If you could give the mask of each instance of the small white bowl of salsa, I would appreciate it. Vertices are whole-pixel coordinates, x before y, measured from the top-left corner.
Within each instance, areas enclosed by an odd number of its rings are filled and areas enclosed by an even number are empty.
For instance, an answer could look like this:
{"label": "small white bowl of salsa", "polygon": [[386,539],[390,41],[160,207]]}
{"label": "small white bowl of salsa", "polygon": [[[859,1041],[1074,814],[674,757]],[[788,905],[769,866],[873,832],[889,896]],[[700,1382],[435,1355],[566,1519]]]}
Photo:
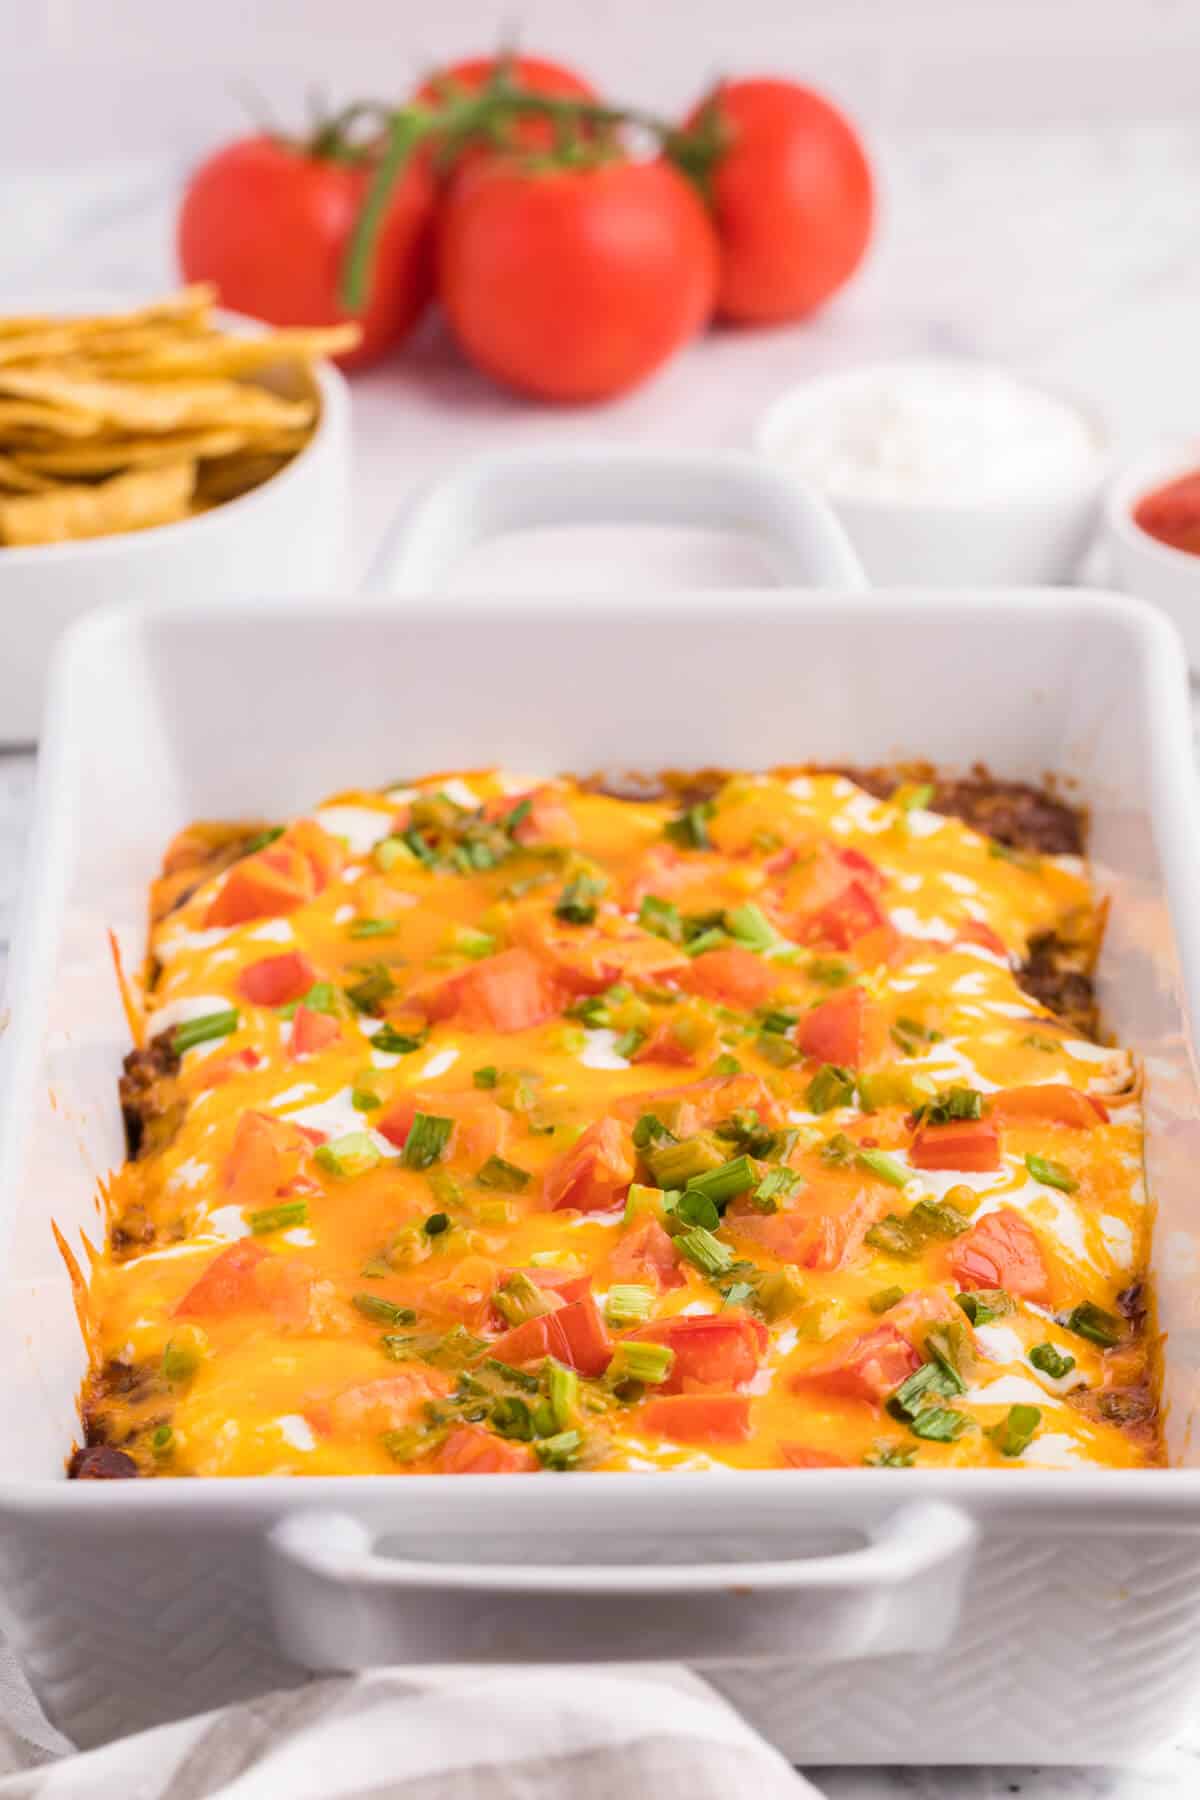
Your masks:
{"label": "small white bowl of salsa", "polygon": [[1172,619],[1183,637],[1192,673],[1200,673],[1200,438],[1161,447],[1129,463],[1111,483],[1106,502],[1107,534],[1115,578],[1121,587],[1155,605]]}

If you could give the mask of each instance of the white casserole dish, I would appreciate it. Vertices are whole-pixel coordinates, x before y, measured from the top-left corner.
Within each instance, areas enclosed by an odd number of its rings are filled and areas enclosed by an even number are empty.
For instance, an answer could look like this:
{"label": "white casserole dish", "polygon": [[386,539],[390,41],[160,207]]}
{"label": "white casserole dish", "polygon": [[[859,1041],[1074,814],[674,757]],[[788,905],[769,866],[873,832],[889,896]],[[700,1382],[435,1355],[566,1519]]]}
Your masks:
{"label": "white casserole dish", "polygon": [[[54,1720],[84,1743],[302,1678],[305,1669],[410,1661],[683,1659],[698,1663],[791,1758],[808,1763],[1118,1761],[1161,1739],[1188,1706],[1200,1671],[1200,1476],[1193,1442],[1200,1366],[1196,1092],[1188,1017],[1200,980],[1194,908],[1200,839],[1181,651],[1169,625],[1134,601],[1092,593],[788,591],[588,599],[557,608],[369,597],[296,601],[282,630],[277,601],[131,608],[86,620],[61,649],[52,687],[29,885],[13,963],[13,1017],[0,1127],[0,1217],[6,1261],[0,1394],[0,1584],[4,1625]],[[1034,779],[1058,770],[1091,809],[1095,878],[1114,905],[1099,981],[1108,1024],[1147,1060],[1149,1177],[1158,1206],[1158,1289],[1167,1343],[1169,1470],[1131,1473],[830,1471],[550,1477],[497,1484],[486,1477],[69,1484],[62,1478],[84,1358],[50,1216],[73,1244],[97,1232],[96,1179],[123,1156],[115,1081],[127,1036],[103,938],[111,924],[135,961],[143,944],[145,890],[169,834],[188,817],[284,813],[352,781],[500,760],[523,770],[914,757]],[[601,454],[470,468],[419,511],[390,565],[401,587],[442,567],[458,531],[563,516],[574,482],[597,511],[751,520],[772,530],[794,580],[854,569],[825,510],[745,458]]]}
{"label": "white casserole dish", "polygon": [[[322,413],[311,440],[280,473],[252,491],[201,516],[139,532],[51,545],[0,548],[0,618],[3,622],[3,652],[0,656],[0,748],[33,742],[41,723],[49,664],[59,634],[91,610],[105,605],[164,599],[185,603],[223,592],[272,593],[282,597],[323,592],[338,580],[346,543],[349,478],[349,389],[337,367],[325,362],[316,366]],[[50,301],[45,311],[112,308],[112,296],[78,298],[70,309]],[[220,313],[217,321],[240,329],[262,329],[237,315]]]}

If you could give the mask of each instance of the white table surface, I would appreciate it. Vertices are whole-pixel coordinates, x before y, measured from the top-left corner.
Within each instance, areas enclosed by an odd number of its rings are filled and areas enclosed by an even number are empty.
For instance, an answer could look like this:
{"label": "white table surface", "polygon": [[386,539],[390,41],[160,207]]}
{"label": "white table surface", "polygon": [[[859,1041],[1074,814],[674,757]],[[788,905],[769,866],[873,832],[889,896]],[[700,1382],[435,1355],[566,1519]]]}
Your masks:
{"label": "white table surface", "polygon": [[[530,410],[498,394],[458,364],[441,331],[431,328],[394,365],[355,382],[355,511],[347,586],[360,580],[388,520],[416,487],[474,450],[502,444],[594,440],[689,446],[745,443],[758,410],[781,386],[807,373],[901,350],[985,353],[1031,369],[1086,398],[1108,420],[1117,448],[1134,448],[1154,436],[1200,429],[1200,361],[1193,352],[1200,274],[1194,198],[1200,183],[1200,127],[1149,126],[1013,132],[915,132],[882,146],[885,209],[877,252],[865,276],[840,304],[810,326],[767,334],[717,333],[684,355],[658,381],[621,404],[573,412]],[[137,293],[171,284],[170,227],[182,155],[103,163],[72,172],[0,169],[6,240],[0,247],[0,308],[33,293],[104,288]],[[813,1776],[832,1800],[995,1800],[1018,1793],[1032,1800],[1179,1800],[1200,1794],[1200,1695],[1195,1726],[1178,1743],[1126,1770],[824,1770]],[[758,567],[746,549],[668,534],[643,537],[593,531],[568,547],[552,534],[515,538],[477,554],[461,573],[463,583],[485,579],[497,587],[611,588],[633,573],[675,582],[753,581]],[[0,983],[31,807],[35,761],[31,753],[0,756]]]}

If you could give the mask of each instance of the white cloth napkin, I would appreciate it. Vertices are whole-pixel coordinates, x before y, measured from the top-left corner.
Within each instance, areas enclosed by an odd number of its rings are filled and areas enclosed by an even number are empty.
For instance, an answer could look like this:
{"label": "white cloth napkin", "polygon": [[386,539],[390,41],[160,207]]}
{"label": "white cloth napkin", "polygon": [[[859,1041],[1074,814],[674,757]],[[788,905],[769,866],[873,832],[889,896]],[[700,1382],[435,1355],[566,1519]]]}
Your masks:
{"label": "white cloth napkin", "polygon": [[[0,1800],[566,1800],[612,1800],[612,1796],[683,1795],[694,1800],[820,1800],[815,1790],[699,1677],[680,1668],[653,1667],[618,1671],[519,1669],[430,1674],[381,1670],[350,1678],[327,1679],[125,1738],[102,1748],[49,1761],[0,1778]],[[43,1738],[32,1754],[53,1754],[53,1741]]]}

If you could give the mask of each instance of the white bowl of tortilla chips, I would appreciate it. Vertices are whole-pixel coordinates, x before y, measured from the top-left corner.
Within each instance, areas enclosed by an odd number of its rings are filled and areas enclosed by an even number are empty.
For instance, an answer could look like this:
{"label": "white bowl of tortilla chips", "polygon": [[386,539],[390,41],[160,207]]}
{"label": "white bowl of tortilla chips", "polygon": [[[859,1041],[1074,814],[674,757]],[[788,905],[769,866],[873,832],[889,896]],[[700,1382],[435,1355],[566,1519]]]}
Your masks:
{"label": "white bowl of tortilla chips", "polygon": [[345,549],[349,471],[349,397],[343,377],[324,357],[350,346],[356,327],[274,332],[214,310],[212,290],[196,286],[133,310],[105,310],[87,299],[0,319],[0,745],[28,742],[37,735],[48,660],[59,631],[89,610],[107,603],[168,596],[183,601],[223,594],[266,593],[286,599],[336,586]]}

